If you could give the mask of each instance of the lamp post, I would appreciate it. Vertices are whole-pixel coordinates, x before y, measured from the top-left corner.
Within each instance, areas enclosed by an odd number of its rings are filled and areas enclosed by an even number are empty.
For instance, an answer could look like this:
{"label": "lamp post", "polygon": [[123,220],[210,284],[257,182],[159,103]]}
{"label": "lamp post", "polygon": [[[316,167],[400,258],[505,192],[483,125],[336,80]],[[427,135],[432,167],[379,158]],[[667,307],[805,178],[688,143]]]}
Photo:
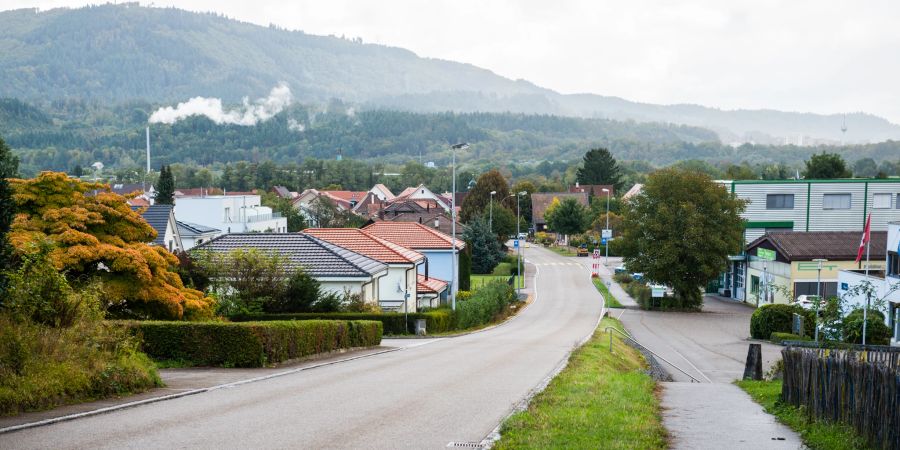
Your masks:
{"label": "lamp post", "polygon": [[527,191],[521,191],[515,194],[517,203],[516,237],[516,242],[518,243],[517,250],[518,255],[517,260],[517,275],[518,279],[516,285],[517,299],[520,292],[521,286],[524,286],[524,278],[522,274],[523,245],[520,241],[520,200],[522,196],[527,195]]}
{"label": "lamp post", "polygon": [[816,301],[814,307],[814,318],[815,324],[814,341],[818,343],[819,326],[818,322],[819,318],[819,307],[821,300],[821,272],[823,268],[823,263],[829,261],[826,259],[813,259],[812,261],[817,263],[817,290]]}
{"label": "lamp post", "polygon": [[493,232],[492,223],[492,218],[493,202],[493,198],[496,193],[496,191],[491,191],[490,194],[490,206],[489,225],[491,232]]}
{"label": "lamp post", "polygon": [[[607,193],[607,197],[606,220],[606,230],[609,230],[609,214],[610,198],[611,194],[610,189],[604,188],[603,187],[602,191]],[[610,232],[605,245],[604,244],[605,250],[605,260],[604,265],[608,267],[608,249],[609,243],[612,238],[612,233]]]}
{"label": "lamp post", "polygon": [[464,150],[469,147],[469,143],[459,143],[451,146],[452,160],[452,182],[451,205],[451,239],[452,243],[451,254],[451,289],[450,293],[451,299],[451,307],[455,312],[456,306],[456,296],[458,272],[457,265],[458,252],[456,242],[456,206],[455,202],[456,186],[456,164],[455,162],[456,150]]}

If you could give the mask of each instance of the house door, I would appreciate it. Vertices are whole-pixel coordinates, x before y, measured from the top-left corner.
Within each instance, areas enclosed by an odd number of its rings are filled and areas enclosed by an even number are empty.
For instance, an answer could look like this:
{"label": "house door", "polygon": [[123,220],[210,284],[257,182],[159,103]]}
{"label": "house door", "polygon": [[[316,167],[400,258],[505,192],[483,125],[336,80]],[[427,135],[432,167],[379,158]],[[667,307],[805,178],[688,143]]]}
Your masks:
{"label": "house door", "polygon": [[745,264],[741,262],[734,263],[732,297],[738,300],[744,301],[746,296],[744,279],[745,281]]}

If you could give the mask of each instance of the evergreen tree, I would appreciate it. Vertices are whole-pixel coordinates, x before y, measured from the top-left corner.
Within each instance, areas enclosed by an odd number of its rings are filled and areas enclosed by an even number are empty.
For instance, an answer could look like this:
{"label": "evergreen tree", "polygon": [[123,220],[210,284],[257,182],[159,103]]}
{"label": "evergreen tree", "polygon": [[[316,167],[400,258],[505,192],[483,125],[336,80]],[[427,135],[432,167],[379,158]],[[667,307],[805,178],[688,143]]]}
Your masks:
{"label": "evergreen tree", "polygon": [[15,206],[12,199],[12,188],[8,180],[18,176],[18,161],[4,141],[0,137],[0,298],[4,297],[7,284],[6,270],[12,269],[13,249],[9,241],[8,236],[15,213]]}
{"label": "evergreen tree", "polygon": [[487,274],[491,273],[501,260],[503,255],[499,243],[495,237],[491,232],[486,219],[482,217],[477,217],[470,221],[465,227],[463,233],[463,238],[468,246],[471,250],[471,267],[472,273],[479,274]]}
{"label": "evergreen tree", "polygon": [[174,180],[170,166],[163,165],[160,170],[160,174],[156,189],[157,189],[155,203],[157,204],[170,205],[174,204],[174,195],[175,187]]}
{"label": "evergreen tree", "polygon": [[589,185],[613,185],[615,192],[620,191],[623,185],[621,169],[619,167],[616,160],[607,148],[597,148],[591,150],[586,153],[583,159],[583,165],[577,170],[577,179],[580,184]]}

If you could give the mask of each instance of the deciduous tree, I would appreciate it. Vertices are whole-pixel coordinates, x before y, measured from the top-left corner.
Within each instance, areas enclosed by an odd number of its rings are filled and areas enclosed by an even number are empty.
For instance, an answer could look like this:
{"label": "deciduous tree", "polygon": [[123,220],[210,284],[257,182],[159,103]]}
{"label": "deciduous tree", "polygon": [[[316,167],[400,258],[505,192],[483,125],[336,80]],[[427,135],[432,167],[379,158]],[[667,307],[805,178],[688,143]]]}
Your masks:
{"label": "deciduous tree", "polygon": [[573,198],[567,198],[562,201],[555,199],[545,213],[545,221],[552,231],[565,235],[570,235],[582,233],[587,229],[590,223],[589,210]]}
{"label": "deciduous tree", "polygon": [[490,170],[479,177],[474,188],[470,190],[462,204],[460,214],[460,218],[463,222],[467,222],[480,215],[487,212],[491,198],[490,192],[495,191],[494,201],[506,206],[514,205],[514,198],[507,198],[510,194],[508,181],[496,170]]}
{"label": "deciduous tree", "polygon": [[99,278],[103,283],[104,294],[116,311],[137,316],[170,319],[188,318],[197,319],[211,317],[214,300],[195,290],[185,288],[174,268],[178,263],[178,259],[164,248],[147,244],[155,239],[156,231],[128,206],[124,197],[111,192],[107,184],[89,183],[70,178],[64,173],[45,172],[33,179],[17,179],[12,182],[14,192],[13,199],[17,212],[10,234],[10,240],[17,253],[28,253],[35,242],[48,241],[54,243],[48,257],[56,269],[65,272],[71,278]]}
{"label": "deciduous tree", "polygon": [[825,179],[848,178],[852,177],[851,173],[842,157],[836,153],[827,153],[823,151],[821,154],[815,154],[808,160],[805,163],[806,168],[804,173],[805,179]]}
{"label": "deciduous tree", "polygon": [[743,223],[740,214],[746,204],[702,173],[675,169],[662,169],[650,175],[641,193],[625,203],[622,231],[624,260],[631,271],[644,273],[649,280],[672,286],[676,297],[673,306],[687,308],[699,308],[702,303],[701,287],[726,268],[728,255],[740,253],[743,243]]}

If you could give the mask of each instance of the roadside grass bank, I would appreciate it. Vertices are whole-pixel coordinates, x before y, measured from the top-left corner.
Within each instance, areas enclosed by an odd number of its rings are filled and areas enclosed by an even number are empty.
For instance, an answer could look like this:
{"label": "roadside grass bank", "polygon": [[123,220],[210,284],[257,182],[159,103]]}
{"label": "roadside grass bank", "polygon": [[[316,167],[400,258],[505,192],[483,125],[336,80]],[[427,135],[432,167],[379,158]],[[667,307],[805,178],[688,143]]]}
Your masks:
{"label": "roadside grass bank", "polygon": [[600,278],[593,277],[592,281],[594,285],[604,298],[606,306],[609,308],[623,308],[623,306],[610,292],[604,281]]}
{"label": "roadside grass bank", "polygon": [[563,256],[572,257],[576,256],[577,254],[575,250],[567,246],[563,247],[564,246],[550,246],[549,249]]}
{"label": "roadside grass bank", "polygon": [[780,397],[782,386],[781,380],[763,381],[744,380],[735,383],[744,390],[770,414],[774,415],[778,420],[798,433],[808,447],[814,450],[828,450],[861,449],[873,448],[849,426],[813,420],[801,409],[781,402]]}
{"label": "roadside grass bank", "polygon": [[[492,275],[470,275],[470,289],[474,292],[492,282],[499,281],[507,284],[511,275]],[[513,276],[514,280],[513,288],[517,285],[521,288],[524,287],[523,282],[524,277]]]}
{"label": "roadside grass bank", "polygon": [[151,359],[137,350],[137,342],[129,338],[125,332],[93,322],[84,321],[65,328],[51,327],[39,324],[16,322],[0,314],[0,416],[15,415],[23,412],[49,409],[58,406],[138,393],[163,384]]}
{"label": "roadside grass bank", "polygon": [[614,319],[605,318],[587,343],[572,354],[566,368],[553,379],[544,391],[535,396],[527,409],[511,416],[503,425],[500,432],[502,438],[492,447],[498,449],[543,449],[547,448],[590,449],[602,448],[621,449],[663,449],[667,447],[667,434],[662,425],[659,401],[655,393],[656,382],[644,372],[646,363],[642,355],[617,337],[613,337],[613,352],[609,351],[609,337],[601,330],[608,325],[621,329],[621,323]]}

